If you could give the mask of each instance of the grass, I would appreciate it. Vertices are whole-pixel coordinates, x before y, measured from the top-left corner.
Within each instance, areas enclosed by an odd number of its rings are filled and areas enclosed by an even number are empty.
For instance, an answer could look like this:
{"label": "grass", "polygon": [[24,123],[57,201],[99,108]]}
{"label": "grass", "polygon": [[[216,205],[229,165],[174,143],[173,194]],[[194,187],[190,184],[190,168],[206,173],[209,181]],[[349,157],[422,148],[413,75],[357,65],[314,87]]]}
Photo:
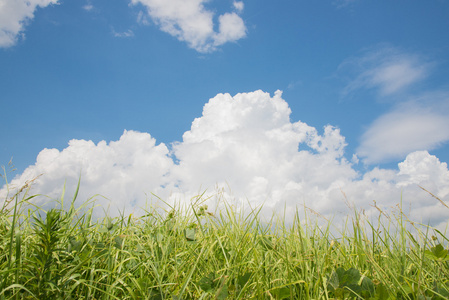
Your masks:
{"label": "grass", "polygon": [[26,186],[4,201],[0,214],[0,299],[226,299],[449,299],[449,256],[446,247],[448,239],[438,230],[411,222],[401,210],[393,216],[379,210],[379,222],[370,222],[357,212],[347,219],[346,226],[335,236],[331,221],[321,227],[308,216],[296,215],[292,224],[286,225],[282,219],[273,218],[267,223],[261,222],[259,216],[260,208],[247,212],[237,211],[223,199],[218,212],[210,213],[201,196],[194,198],[189,205],[174,207],[168,205],[166,210],[151,206],[141,218],[132,215],[94,220],[92,216],[94,202],[88,202],[82,207],[74,207],[77,192],[66,210],[57,207],[64,207],[64,198],[55,202],[55,208],[47,211],[28,205],[34,197]]}

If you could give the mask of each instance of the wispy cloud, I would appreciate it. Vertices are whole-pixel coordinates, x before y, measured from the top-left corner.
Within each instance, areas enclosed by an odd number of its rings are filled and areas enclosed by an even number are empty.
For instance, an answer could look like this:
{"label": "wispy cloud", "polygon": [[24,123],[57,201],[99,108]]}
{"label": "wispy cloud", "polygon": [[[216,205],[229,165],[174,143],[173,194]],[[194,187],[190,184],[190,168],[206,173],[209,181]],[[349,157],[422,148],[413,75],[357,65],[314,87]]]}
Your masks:
{"label": "wispy cloud", "polygon": [[287,85],[287,89],[290,90],[292,90],[298,87],[298,86],[302,86],[303,82],[300,80],[294,80],[296,81],[292,81]]}
{"label": "wispy cloud", "polygon": [[134,32],[130,29],[126,30],[128,31],[120,32],[116,32],[113,28],[112,32],[115,37],[123,38],[127,38],[132,37],[134,36]]}
{"label": "wispy cloud", "polygon": [[411,152],[421,150],[431,150],[435,149],[442,144],[449,141],[449,109],[441,105],[441,103],[449,104],[449,94],[445,100],[439,104],[428,104],[424,106],[413,101],[402,103],[391,111],[381,116],[372,123],[363,135],[361,139],[361,143],[357,150],[359,156],[364,158],[364,162],[369,164],[401,159]]}
{"label": "wispy cloud", "polygon": [[81,7],[85,10],[87,11],[91,11],[95,8],[94,7],[90,1],[86,1],[88,2],[83,6]]}
{"label": "wispy cloud", "polygon": [[[205,53],[215,51],[217,47],[229,42],[234,42],[246,36],[246,27],[243,20],[238,14],[243,10],[243,2],[238,1],[234,1],[233,5],[237,12],[231,12],[223,14],[218,17],[218,32],[214,31],[213,12],[205,8],[204,5],[208,0],[184,1],[186,0],[161,1],[153,0],[132,0],[131,3],[136,5],[141,4],[145,6],[149,17],[159,26],[161,30],[168,33],[181,41],[185,41],[190,47],[200,52]],[[142,15],[140,13],[137,20],[142,23],[146,23]]]}
{"label": "wispy cloud", "polygon": [[83,9],[87,11],[89,11],[93,10],[94,6],[90,4],[87,4],[83,6]]}
{"label": "wispy cloud", "polygon": [[138,15],[137,16],[137,22],[140,24],[145,25],[149,25],[150,23],[149,21],[146,13],[142,11],[139,11]]}
{"label": "wispy cloud", "polygon": [[334,5],[338,8],[342,8],[347,7],[361,0],[335,0],[331,3]]}
{"label": "wispy cloud", "polygon": [[57,4],[59,0],[2,0],[0,3],[0,47],[10,47],[16,44],[17,40],[21,38],[23,39],[25,36],[24,32],[26,24],[30,22],[34,17],[34,13],[37,7],[45,7],[53,4]]}
{"label": "wispy cloud", "polygon": [[[394,99],[391,109],[371,123],[363,134],[356,154],[367,164],[378,163],[401,159],[411,152],[421,150],[433,150],[449,140],[449,92],[424,92],[418,88],[427,78],[436,64],[423,56],[405,52],[390,46],[381,46],[364,52],[361,56],[345,60],[340,66],[338,73],[341,77],[346,76],[348,82],[341,93],[345,97],[349,97],[358,92],[363,92],[369,90],[374,91],[378,100]],[[416,94],[423,95],[418,98]]]}
{"label": "wispy cloud", "polygon": [[343,96],[347,96],[361,89],[376,89],[381,96],[388,96],[405,90],[414,84],[423,80],[428,76],[431,64],[417,55],[406,53],[392,47],[382,47],[367,52],[361,56],[349,59],[342,63],[339,68],[340,73],[348,76],[349,82],[342,92]]}

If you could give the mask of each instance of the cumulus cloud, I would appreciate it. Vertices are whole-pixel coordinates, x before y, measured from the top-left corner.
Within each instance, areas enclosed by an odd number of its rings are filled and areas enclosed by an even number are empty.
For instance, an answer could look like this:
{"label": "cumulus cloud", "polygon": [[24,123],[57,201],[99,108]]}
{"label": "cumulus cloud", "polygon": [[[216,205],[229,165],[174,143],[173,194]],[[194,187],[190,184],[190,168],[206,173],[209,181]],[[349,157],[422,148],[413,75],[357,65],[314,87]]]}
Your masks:
{"label": "cumulus cloud", "polygon": [[[144,206],[146,197],[144,193],[158,192],[160,187],[167,184],[167,173],[174,162],[168,157],[169,149],[163,144],[156,145],[156,141],[149,134],[125,130],[123,134],[118,141],[113,141],[108,144],[104,140],[95,145],[92,141],[78,140],[71,140],[66,148],[61,151],[54,149],[45,149],[40,152],[34,165],[27,168],[20,177],[12,182],[13,186],[19,184],[43,174],[35,183],[34,190],[41,194],[48,195],[51,199],[58,198],[62,191],[62,184],[67,181],[68,194],[73,193],[77,181],[80,175],[83,181],[80,197],[84,201],[100,192],[99,203],[105,209],[110,205],[114,210],[125,208],[127,212],[132,211],[135,205]],[[49,200],[45,198],[40,198],[38,204],[43,205]]]}
{"label": "cumulus cloud", "polygon": [[[447,165],[425,151],[412,152],[395,170],[375,168],[362,174],[355,170],[353,165],[345,157],[346,141],[339,129],[329,125],[317,129],[299,121],[290,121],[291,110],[279,90],[273,96],[262,91],[234,95],[218,94],[204,105],[202,115],[194,120],[190,130],[184,133],[182,140],[171,145],[159,144],[148,133],[125,131],[118,141],[93,143],[92,141],[74,140],[64,150],[44,149],[38,156],[36,162],[13,180],[10,184],[17,186],[42,173],[33,186],[32,192],[58,197],[61,193],[63,182],[67,179],[67,195],[72,194],[80,173],[82,181],[79,201],[84,201],[98,193],[105,197],[97,196],[98,204],[105,209],[110,206],[110,214],[117,214],[117,208],[129,213],[144,206],[147,201],[156,201],[151,192],[171,203],[178,201],[188,201],[192,197],[206,190],[206,196],[219,192],[235,205],[264,205],[263,215],[271,215],[274,211],[282,214],[285,208],[288,220],[297,209],[301,210],[305,206],[327,217],[348,214],[348,202],[372,215],[378,212],[372,205],[374,199],[380,209],[389,209],[401,200],[411,208],[409,212],[415,219],[441,227],[449,218],[449,210],[442,209],[442,204],[417,186],[421,185],[445,201],[449,201],[449,173]],[[6,188],[0,191],[1,200],[6,198]],[[40,206],[48,198],[35,198]]]}
{"label": "cumulus cloud", "polygon": [[[285,186],[306,181],[320,187],[326,187],[329,179],[352,178],[357,176],[343,157],[345,142],[338,129],[327,125],[321,136],[315,128],[301,122],[291,123],[289,119],[290,111],[287,103],[282,99],[279,91],[271,98],[269,94],[261,91],[252,93],[238,94],[233,97],[228,94],[219,94],[205,105],[202,117],[195,120],[190,131],[183,134],[183,141],[174,145],[173,152],[180,162],[173,170],[173,174],[180,182],[182,186],[211,186],[216,183],[223,184],[227,183],[232,189],[241,191],[246,195],[255,194],[251,187],[257,186],[257,183],[266,183],[262,189],[266,192],[257,196],[261,199],[271,195],[275,197],[269,206],[281,199],[273,194],[273,188],[282,190]],[[309,149],[298,151],[300,146]]]}
{"label": "cumulus cloud", "polygon": [[402,91],[427,77],[430,66],[430,64],[417,55],[406,53],[392,47],[380,47],[374,50],[368,51],[359,57],[349,59],[342,63],[339,69],[344,73],[348,72],[351,73],[349,82],[343,90],[343,95],[348,95],[360,89],[377,89],[381,96],[391,95]]}
{"label": "cumulus cloud", "polygon": [[[243,10],[243,2],[234,1],[234,7],[237,12],[226,13],[218,16],[218,33],[214,29],[214,13],[203,6],[208,0],[173,0],[169,1],[151,0],[132,0],[131,3],[135,5],[140,4],[144,5],[148,14],[155,24],[159,26],[161,30],[168,33],[181,41],[185,41],[191,48],[203,53],[215,51],[216,47],[228,42],[234,42],[246,36],[246,28],[244,22],[241,17],[237,14]],[[138,19],[139,22],[146,20],[142,14],[139,14]]]}
{"label": "cumulus cloud", "polygon": [[15,45],[19,38],[24,38],[24,30],[26,26],[34,17],[34,13],[38,6],[39,7],[43,8],[52,4],[57,4],[59,0],[2,0],[0,3],[0,47],[9,47]]}

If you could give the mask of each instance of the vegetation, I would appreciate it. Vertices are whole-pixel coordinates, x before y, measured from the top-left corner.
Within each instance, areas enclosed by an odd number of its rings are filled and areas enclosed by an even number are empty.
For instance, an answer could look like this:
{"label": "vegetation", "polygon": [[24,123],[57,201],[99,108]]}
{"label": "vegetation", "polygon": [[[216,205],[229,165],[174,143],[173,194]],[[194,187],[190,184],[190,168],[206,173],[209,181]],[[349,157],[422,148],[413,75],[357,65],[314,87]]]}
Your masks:
{"label": "vegetation", "polygon": [[47,211],[29,204],[33,196],[27,195],[29,190],[25,187],[5,200],[0,212],[0,299],[266,299],[449,299],[449,259],[446,235],[435,229],[410,222],[401,211],[394,217],[379,211],[383,221],[374,223],[363,219],[363,215],[355,212],[339,235],[332,234],[331,221],[323,228],[306,216],[296,215],[292,224],[286,225],[283,221],[273,218],[269,223],[261,223],[259,216],[260,208],[245,214],[234,209],[224,201],[216,213],[209,212],[200,196],[192,200],[188,207],[169,207],[166,211],[151,206],[141,218],[132,215],[94,220],[89,202],[83,207],[75,208],[76,193],[68,208],[64,210],[64,199],[58,200],[56,208]]}

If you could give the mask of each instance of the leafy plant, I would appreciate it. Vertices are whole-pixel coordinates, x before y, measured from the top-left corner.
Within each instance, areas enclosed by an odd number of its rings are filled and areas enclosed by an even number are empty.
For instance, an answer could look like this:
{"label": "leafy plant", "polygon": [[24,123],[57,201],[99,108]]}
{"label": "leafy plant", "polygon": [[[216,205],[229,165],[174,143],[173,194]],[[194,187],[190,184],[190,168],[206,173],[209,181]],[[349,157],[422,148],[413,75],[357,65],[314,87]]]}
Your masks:
{"label": "leafy plant", "polygon": [[372,281],[367,277],[363,277],[363,280],[361,277],[360,271],[354,268],[350,268],[345,271],[343,267],[339,267],[333,272],[328,280],[328,288],[331,293],[337,298],[341,299],[361,297],[364,299],[369,299],[375,296],[375,287]]}
{"label": "leafy plant", "polygon": [[[264,223],[259,217],[261,207],[249,212],[238,211],[219,195],[219,207],[213,212],[209,211],[201,195],[182,206],[150,206],[139,216],[134,215],[93,219],[93,208],[86,208],[95,201],[88,199],[82,208],[74,208],[77,191],[68,207],[64,207],[63,198],[54,201],[54,208],[48,210],[30,205],[29,201],[37,196],[29,196],[26,188],[6,199],[0,214],[0,299],[228,299],[376,299],[380,300],[399,299],[449,299],[449,261],[446,236],[438,230],[411,222],[401,210],[398,215],[388,216],[383,212],[375,225],[356,212],[342,228],[333,228],[331,222],[321,224],[297,213],[291,223],[285,225],[284,220],[274,218]],[[430,230],[444,242],[436,243],[437,238],[428,239]]]}
{"label": "leafy plant", "polygon": [[197,283],[200,288],[205,292],[209,294],[215,295],[215,299],[220,300],[226,299],[228,295],[228,287],[226,283],[226,278],[225,276],[217,277],[215,273],[213,272],[212,272],[207,275],[201,278]]}
{"label": "leafy plant", "polygon": [[449,261],[449,257],[448,253],[449,251],[445,249],[444,248],[441,244],[438,244],[425,251],[425,255],[430,259],[439,262],[444,262]]}

